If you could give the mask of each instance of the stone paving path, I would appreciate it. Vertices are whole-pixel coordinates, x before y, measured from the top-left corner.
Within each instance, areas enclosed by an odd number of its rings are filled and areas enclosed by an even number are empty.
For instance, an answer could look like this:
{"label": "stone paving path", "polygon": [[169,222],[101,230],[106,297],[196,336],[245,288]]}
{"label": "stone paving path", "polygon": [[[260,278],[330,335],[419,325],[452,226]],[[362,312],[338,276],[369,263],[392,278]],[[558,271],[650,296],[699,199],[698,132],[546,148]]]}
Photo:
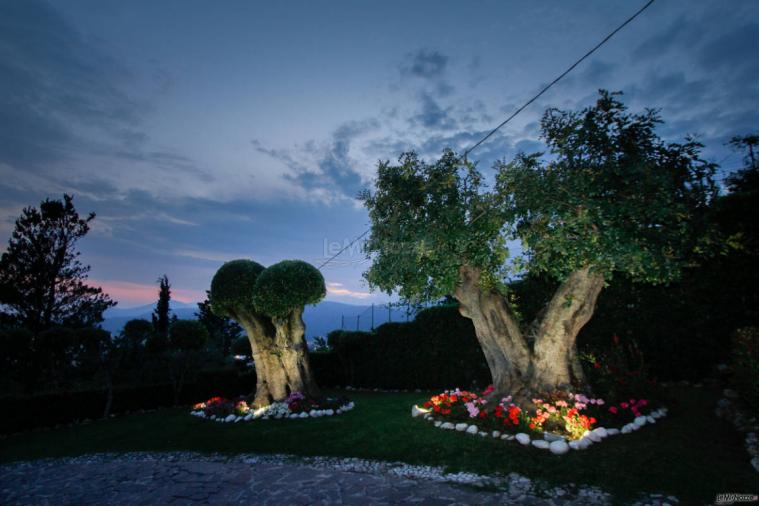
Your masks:
{"label": "stone paving path", "polygon": [[319,464],[318,458],[302,461],[261,457],[233,457],[170,453],[152,454],[99,455],[65,459],[51,459],[0,466],[0,505],[151,505],[155,504],[190,505],[202,504],[217,505],[251,504],[260,505],[379,505],[402,504],[435,505],[503,505],[514,504],[544,506],[563,504],[580,505],[607,503],[608,495],[596,492],[564,497],[540,498],[530,494],[530,480],[523,478],[513,479],[503,491],[488,490],[431,479],[413,479],[394,472],[356,472]]}

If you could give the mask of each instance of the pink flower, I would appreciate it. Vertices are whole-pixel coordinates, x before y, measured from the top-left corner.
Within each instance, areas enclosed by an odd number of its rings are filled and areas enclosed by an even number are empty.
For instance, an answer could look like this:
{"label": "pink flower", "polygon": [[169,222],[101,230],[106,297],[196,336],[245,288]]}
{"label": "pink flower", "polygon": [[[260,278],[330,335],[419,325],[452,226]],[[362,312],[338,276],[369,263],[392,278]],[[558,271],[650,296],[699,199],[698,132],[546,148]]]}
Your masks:
{"label": "pink flower", "polygon": [[479,414],[480,410],[471,402],[466,402],[465,406],[471,418],[476,418]]}
{"label": "pink flower", "polygon": [[613,414],[617,414],[618,410],[615,406],[613,406],[609,408],[609,412],[611,412]]}
{"label": "pink flower", "polygon": [[596,404],[600,406],[605,404],[605,401],[602,399],[596,399]]}
{"label": "pink flower", "polygon": [[623,402],[619,404],[622,409],[627,409],[629,405],[627,404],[629,403]]}

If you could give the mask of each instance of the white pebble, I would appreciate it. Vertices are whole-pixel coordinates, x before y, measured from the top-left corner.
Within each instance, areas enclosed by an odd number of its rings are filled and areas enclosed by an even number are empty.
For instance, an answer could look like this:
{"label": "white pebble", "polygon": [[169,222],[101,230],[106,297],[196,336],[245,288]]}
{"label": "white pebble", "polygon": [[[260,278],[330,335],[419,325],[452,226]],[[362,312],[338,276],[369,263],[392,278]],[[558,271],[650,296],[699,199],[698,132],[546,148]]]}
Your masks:
{"label": "white pebble", "polygon": [[562,440],[557,440],[550,443],[549,448],[552,453],[557,455],[561,455],[567,453],[570,448],[568,444]]}
{"label": "white pebble", "polygon": [[517,433],[515,437],[518,442],[523,445],[526,445],[530,443],[530,436],[524,433]]}

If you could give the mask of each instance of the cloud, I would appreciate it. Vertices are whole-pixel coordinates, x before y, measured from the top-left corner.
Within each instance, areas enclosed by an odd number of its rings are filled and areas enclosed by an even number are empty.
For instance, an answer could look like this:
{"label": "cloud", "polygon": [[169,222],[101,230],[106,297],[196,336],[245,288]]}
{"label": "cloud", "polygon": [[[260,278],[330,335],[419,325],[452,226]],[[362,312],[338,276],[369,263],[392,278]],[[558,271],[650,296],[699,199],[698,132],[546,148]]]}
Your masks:
{"label": "cloud", "polygon": [[447,78],[447,72],[449,64],[449,57],[436,50],[428,49],[421,49],[415,52],[407,54],[399,66],[399,72],[402,79],[412,79],[417,81],[421,86],[422,91],[440,97],[449,96],[456,90]]}
{"label": "cloud", "polygon": [[197,249],[185,249],[178,249],[171,252],[172,255],[213,262],[225,262],[237,259],[256,257],[249,252],[247,253],[239,253],[220,251]]}
{"label": "cloud", "polygon": [[631,55],[633,62],[640,62],[646,60],[659,58],[668,53],[674,49],[684,46],[688,46],[692,47],[700,41],[702,36],[703,28],[696,24],[684,22],[682,19],[678,19],[667,27],[658,31],[635,48]]}
{"label": "cloud", "polygon": [[[36,0],[0,3],[0,145],[0,171],[14,173],[6,177],[17,187],[25,186],[45,190],[77,192],[82,185],[93,187],[93,178],[103,190],[94,189],[91,193],[125,192],[132,188],[140,188],[167,195],[186,193],[190,190],[206,192],[215,179],[211,171],[198,166],[193,159],[170,148],[154,146],[147,125],[154,108],[147,98],[152,93],[142,85],[147,81],[160,88],[158,94],[166,92],[168,78],[140,74],[107,53],[103,41],[86,37],[76,29],[50,4]],[[97,175],[93,174],[92,166],[98,166]]]}
{"label": "cloud", "polygon": [[435,79],[441,77],[445,72],[449,58],[438,51],[429,49],[421,49],[413,53],[408,54],[400,66],[401,75],[425,79]]}
{"label": "cloud", "polygon": [[734,75],[736,70],[742,73],[747,72],[749,73],[733,79],[753,78],[754,82],[759,75],[759,67],[756,52],[759,41],[759,23],[751,23],[736,28],[706,43],[699,53],[698,61],[707,71],[727,70]]}
{"label": "cloud", "polygon": [[[335,197],[341,199],[346,198],[353,199],[364,184],[363,172],[356,167],[361,163],[351,156],[351,145],[355,139],[378,129],[380,125],[377,119],[372,118],[364,120],[344,122],[334,130],[325,145],[320,147],[315,141],[309,141],[301,149],[276,149],[264,147],[258,140],[251,141],[256,150],[283,163],[290,171],[283,176],[286,180],[296,183],[299,187],[314,195],[324,196],[329,200]],[[318,154],[314,159],[313,153]]]}
{"label": "cloud", "polygon": [[123,90],[122,82],[130,80],[130,74],[126,68],[100,51],[96,45],[86,40],[46,3],[30,0],[22,2],[3,2],[0,6],[0,79],[0,161],[19,166],[34,165],[69,157],[75,148],[94,143],[80,134],[84,130],[103,132],[120,142],[140,142],[145,136],[138,130],[146,107]]}
{"label": "cloud", "polygon": [[371,297],[371,293],[367,292],[358,291],[354,291],[344,287],[343,283],[333,282],[327,282],[326,287],[328,295],[343,296],[360,299],[366,299]]}
{"label": "cloud", "polygon": [[458,122],[451,116],[452,107],[444,108],[428,93],[422,92],[420,95],[420,101],[421,109],[417,114],[412,117],[412,122],[427,128],[442,130],[453,130],[458,128]]}

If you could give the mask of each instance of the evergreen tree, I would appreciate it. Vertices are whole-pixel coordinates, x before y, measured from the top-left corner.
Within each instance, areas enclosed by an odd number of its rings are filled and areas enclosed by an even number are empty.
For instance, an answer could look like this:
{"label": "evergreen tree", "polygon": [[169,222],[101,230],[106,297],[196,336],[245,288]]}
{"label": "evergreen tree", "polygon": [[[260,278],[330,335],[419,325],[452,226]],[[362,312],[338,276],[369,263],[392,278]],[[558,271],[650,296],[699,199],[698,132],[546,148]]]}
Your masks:
{"label": "evergreen tree", "polygon": [[159,297],[155,308],[152,315],[152,321],[155,334],[165,340],[168,338],[169,328],[171,322],[170,313],[171,287],[168,277],[164,274],[162,277],[158,278],[159,288]]}
{"label": "evergreen tree", "polygon": [[195,314],[200,322],[204,325],[209,334],[210,340],[219,350],[224,356],[228,356],[231,352],[232,344],[242,334],[242,327],[230,318],[214,314],[212,310],[210,301],[208,297],[210,292],[206,291],[206,300],[202,302],[198,303],[198,310]]}
{"label": "evergreen tree", "polygon": [[86,282],[90,267],[79,262],[76,242],[89,232],[89,224],[96,216],[92,212],[85,218],[80,217],[74,207],[72,195],[64,195],[62,200],[45,199],[38,208],[26,207],[17,220],[6,251],[0,259],[0,305],[3,321],[24,327],[37,334],[56,325],[80,327],[94,326],[103,320],[102,314],[107,308],[117,305],[100,288],[88,286]]}

